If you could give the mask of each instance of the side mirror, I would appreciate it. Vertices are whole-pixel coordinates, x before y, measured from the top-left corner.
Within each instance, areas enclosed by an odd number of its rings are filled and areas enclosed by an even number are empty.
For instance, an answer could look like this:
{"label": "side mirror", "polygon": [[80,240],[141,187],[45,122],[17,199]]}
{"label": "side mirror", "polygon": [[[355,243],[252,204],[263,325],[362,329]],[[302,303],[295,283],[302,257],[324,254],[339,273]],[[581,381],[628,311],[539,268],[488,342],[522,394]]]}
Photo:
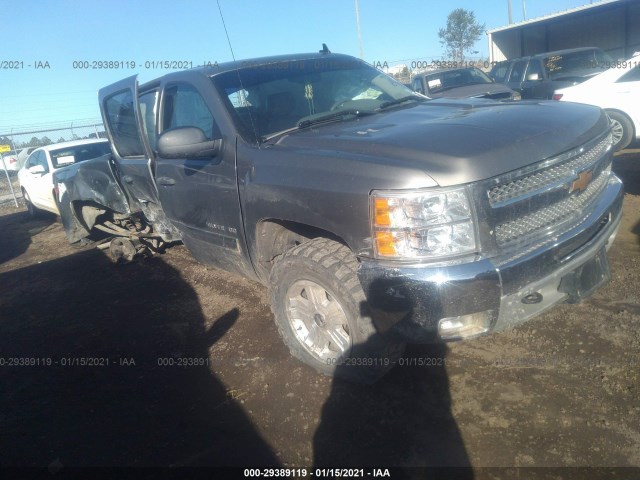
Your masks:
{"label": "side mirror", "polygon": [[211,157],[215,156],[219,152],[222,140],[218,139],[211,140],[207,138],[203,130],[197,127],[178,127],[164,131],[158,139],[157,146],[157,152],[160,157],[169,159],[174,158],[178,159]]}
{"label": "side mirror", "polygon": [[28,169],[30,173],[35,174],[41,174],[41,175],[46,173],[45,168],[41,165],[34,165]]}
{"label": "side mirror", "polygon": [[526,78],[527,81],[536,81],[540,80],[539,75],[538,73],[534,73],[527,75]]}

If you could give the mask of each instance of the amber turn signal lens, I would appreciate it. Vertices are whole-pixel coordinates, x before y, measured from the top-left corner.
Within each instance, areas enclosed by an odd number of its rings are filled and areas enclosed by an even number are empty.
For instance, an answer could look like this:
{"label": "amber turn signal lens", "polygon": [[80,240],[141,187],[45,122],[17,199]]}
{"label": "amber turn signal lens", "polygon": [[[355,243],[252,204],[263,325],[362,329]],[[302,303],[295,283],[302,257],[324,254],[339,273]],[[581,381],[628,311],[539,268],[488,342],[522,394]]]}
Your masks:
{"label": "amber turn signal lens", "polygon": [[388,198],[375,198],[375,224],[378,226],[389,226],[391,223],[389,212]]}
{"label": "amber turn signal lens", "polygon": [[396,256],[395,240],[393,234],[390,232],[383,231],[375,232],[376,246],[378,255],[383,256]]}

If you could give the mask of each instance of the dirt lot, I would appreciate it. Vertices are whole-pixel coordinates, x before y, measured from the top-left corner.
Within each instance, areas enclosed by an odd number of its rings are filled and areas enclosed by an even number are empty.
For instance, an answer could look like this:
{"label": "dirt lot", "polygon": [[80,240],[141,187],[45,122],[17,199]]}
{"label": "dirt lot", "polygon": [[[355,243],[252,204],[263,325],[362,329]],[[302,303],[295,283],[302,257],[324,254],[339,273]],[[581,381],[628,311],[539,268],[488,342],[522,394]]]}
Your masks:
{"label": "dirt lot", "polygon": [[405,358],[442,358],[442,366],[398,366],[375,386],[358,386],[320,376],[291,358],[277,335],[263,286],[196,263],[182,246],[170,249],[166,254],[125,266],[113,266],[99,249],[76,249],[66,245],[62,227],[54,218],[29,219],[25,211],[6,203],[0,208],[0,446],[0,465],[49,467],[126,465],[131,466],[281,465],[378,466],[473,465],[476,478],[482,477],[481,467],[583,467],[640,466],[640,407],[638,386],[640,366],[640,151],[618,156],[613,167],[626,183],[623,225],[610,253],[613,281],[581,306],[562,306],[514,330],[471,341],[435,347],[411,347]]}

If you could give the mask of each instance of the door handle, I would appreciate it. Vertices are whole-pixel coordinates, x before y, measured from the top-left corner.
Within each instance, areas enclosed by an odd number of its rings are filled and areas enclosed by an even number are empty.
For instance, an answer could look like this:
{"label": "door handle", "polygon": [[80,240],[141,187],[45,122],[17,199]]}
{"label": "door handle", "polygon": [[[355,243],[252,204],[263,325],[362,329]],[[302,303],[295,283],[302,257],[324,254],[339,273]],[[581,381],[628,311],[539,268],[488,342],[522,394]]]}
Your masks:
{"label": "door handle", "polygon": [[164,186],[172,186],[176,183],[174,179],[167,177],[160,177],[157,179],[157,183]]}
{"label": "door handle", "polygon": [[129,184],[133,183],[133,178],[131,177],[132,176],[126,175],[122,177],[124,181],[125,182]]}

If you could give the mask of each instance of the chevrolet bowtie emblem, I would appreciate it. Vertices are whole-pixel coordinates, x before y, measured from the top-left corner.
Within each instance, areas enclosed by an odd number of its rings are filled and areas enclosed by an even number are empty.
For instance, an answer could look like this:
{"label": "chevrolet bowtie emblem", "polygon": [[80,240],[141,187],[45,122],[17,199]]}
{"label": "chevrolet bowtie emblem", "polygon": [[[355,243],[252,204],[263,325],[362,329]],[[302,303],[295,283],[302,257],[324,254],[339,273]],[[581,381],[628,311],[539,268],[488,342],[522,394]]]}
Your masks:
{"label": "chevrolet bowtie emblem", "polygon": [[584,171],[578,174],[578,178],[570,185],[569,194],[577,191],[585,191],[592,179],[593,175],[592,171]]}

